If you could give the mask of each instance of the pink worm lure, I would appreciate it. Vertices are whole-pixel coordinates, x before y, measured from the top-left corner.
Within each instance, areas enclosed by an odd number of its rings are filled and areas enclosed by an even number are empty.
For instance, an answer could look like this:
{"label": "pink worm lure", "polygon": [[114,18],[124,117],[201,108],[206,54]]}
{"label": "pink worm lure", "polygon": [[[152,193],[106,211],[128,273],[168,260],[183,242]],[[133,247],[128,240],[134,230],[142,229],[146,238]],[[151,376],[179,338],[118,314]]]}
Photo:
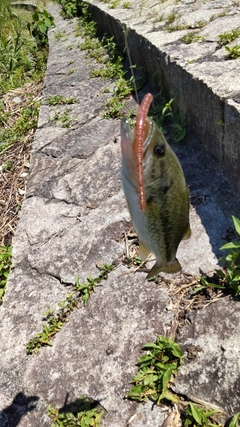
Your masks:
{"label": "pink worm lure", "polygon": [[143,146],[145,138],[146,120],[150,106],[153,100],[152,94],[148,93],[144,97],[140,105],[138,114],[136,119],[135,136],[134,148],[136,155],[137,177],[138,183],[138,187],[139,203],[141,211],[144,212],[146,205],[146,199],[143,178]]}

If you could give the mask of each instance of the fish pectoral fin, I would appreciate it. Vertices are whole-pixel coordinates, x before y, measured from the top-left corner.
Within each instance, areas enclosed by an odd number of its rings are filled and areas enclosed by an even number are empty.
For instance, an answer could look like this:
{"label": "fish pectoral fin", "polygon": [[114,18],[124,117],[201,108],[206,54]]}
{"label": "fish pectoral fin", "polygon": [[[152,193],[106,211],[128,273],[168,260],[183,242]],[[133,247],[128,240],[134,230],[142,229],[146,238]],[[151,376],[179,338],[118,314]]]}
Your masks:
{"label": "fish pectoral fin", "polygon": [[144,242],[139,241],[139,249],[140,257],[142,261],[145,261],[150,254],[151,252],[147,249],[143,243]]}
{"label": "fish pectoral fin", "polygon": [[163,272],[171,274],[179,272],[182,269],[180,264],[178,260],[175,258],[173,261],[165,265],[159,265],[156,263],[152,268],[147,276],[147,279],[150,279],[157,275],[159,272]]}
{"label": "fish pectoral fin", "polygon": [[185,234],[184,235],[182,240],[186,240],[190,238],[191,236],[191,229],[189,224],[188,223],[188,228]]}

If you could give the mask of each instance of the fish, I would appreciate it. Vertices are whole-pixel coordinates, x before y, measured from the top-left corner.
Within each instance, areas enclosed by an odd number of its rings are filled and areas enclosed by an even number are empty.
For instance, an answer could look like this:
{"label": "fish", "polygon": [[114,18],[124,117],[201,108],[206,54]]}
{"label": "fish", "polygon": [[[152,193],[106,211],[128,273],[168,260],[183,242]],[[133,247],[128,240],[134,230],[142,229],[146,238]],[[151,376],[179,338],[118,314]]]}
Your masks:
{"label": "fish", "polygon": [[136,120],[136,125],[134,131],[126,117],[121,120],[121,144],[122,160],[121,177],[123,189],[134,228],[138,236],[140,257],[144,262],[152,252],[156,256],[156,261],[146,278],[151,279],[161,272],[174,273],[181,271],[181,266],[176,256],[177,250],[181,240],[189,239],[191,235],[189,220],[189,191],[181,165],[176,155],[166,140],[162,132],[153,119],[148,117],[148,113],[153,97],[149,92],[144,97],[140,105]]}

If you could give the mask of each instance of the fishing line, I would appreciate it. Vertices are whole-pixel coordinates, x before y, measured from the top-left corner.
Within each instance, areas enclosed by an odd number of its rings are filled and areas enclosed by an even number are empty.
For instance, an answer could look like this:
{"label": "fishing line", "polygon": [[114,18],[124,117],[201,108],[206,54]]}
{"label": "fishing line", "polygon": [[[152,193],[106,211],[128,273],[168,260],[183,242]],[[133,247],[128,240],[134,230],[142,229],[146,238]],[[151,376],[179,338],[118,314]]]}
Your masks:
{"label": "fishing line", "polygon": [[132,61],[131,58],[129,46],[127,38],[127,30],[122,27],[123,32],[124,36],[125,45],[127,53],[127,56],[129,61],[131,73],[134,87],[137,102],[139,105],[139,100],[137,90],[136,82],[134,74]]}

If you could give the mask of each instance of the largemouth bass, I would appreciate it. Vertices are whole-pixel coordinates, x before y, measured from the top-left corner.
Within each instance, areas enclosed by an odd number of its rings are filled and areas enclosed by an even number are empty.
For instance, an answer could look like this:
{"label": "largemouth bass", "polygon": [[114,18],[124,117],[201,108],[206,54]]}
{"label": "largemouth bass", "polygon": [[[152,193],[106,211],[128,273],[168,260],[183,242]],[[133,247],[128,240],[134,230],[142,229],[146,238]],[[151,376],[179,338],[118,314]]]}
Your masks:
{"label": "largemouth bass", "polygon": [[133,131],[127,119],[123,119],[121,123],[122,174],[122,184],[130,215],[135,229],[138,236],[140,256],[144,262],[151,252],[156,256],[156,262],[148,274],[147,280],[161,272],[174,273],[181,270],[181,266],[176,257],[176,253],[181,240],[189,238],[191,234],[189,223],[189,192],[179,160],[167,142],[161,131],[153,120],[146,116],[152,100],[152,94],[146,94],[140,106],[137,117],[135,130]]}

